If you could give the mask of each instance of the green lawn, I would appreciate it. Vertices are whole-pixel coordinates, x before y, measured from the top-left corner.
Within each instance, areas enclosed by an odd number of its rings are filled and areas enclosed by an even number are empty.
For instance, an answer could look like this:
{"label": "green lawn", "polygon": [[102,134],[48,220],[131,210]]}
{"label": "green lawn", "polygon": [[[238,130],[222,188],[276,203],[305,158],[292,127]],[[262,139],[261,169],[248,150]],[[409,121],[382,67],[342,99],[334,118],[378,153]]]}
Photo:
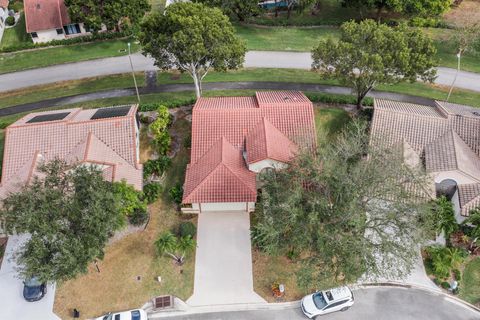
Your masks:
{"label": "green lawn", "polygon": [[316,46],[319,40],[329,37],[337,38],[339,34],[338,28],[328,27],[314,27],[310,28],[292,27],[257,27],[242,25],[236,25],[237,34],[246,41],[248,50],[286,51],[310,51],[315,46]]}
{"label": "green lawn", "polygon": [[465,300],[473,304],[480,303],[480,257],[477,258],[469,262],[465,267],[460,287],[460,297]]}
{"label": "green lawn", "polygon": [[302,13],[293,10],[290,19],[287,19],[286,11],[280,11],[278,17],[275,17],[273,12],[271,12],[251,18],[251,22],[253,23],[265,25],[279,25],[283,26],[288,25],[296,26],[301,25],[307,26],[312,25],[338,25],[345,21],[359,18],[359,11],[353,8],[345,8],[341,6],[341,1],[335,0],[323,0],[319,2],[319,9],[313,15],[309,10]]}
{"label": "green lawn", "polygon": [[0,48],[8,47],[18,45],[24,43],[32,43],[30,35],[26,32],[25,19],[23,12],[16,26],[5,30],[2,40],[0,44]]}
{"label": "green lawn", "polygon": [[[42,49],[24,51],[12,53],[5,53],[0,55],[0,74],[10,72],[27,69],[43,67],[58,64],[81,61],[109,57],[126,55],[127,43],[133,41],[130,39],[118,39],[114,40],[102,41],[64,46],[60,46]],[[135,52],[139,50],[139,45],[133,43],[131,51]]]}
{"label": "green lawn", "polygon": [[[0,93],[0,108],[20,104],[44,100],[51,98],[118,88],[133,87],[131,76],[127,74],[121,75],[82,80],[71,81],[58,84],[44,86],[36,88],[31,88],[5,93]],[[234,81],[265,81],[311,83],[335,85],[340,85],[336,80],[324,80],[317,74],[307,70],[285,69],[259,69],[246,69],[225,73],[212,72],[205,78],[205,82]],[[447,89],[428,85],[421,83],[403,83],[392,86],[380,86],[377,90],[409,94],[441,100],[445,99],[447,95]],[[453,102],[480,107],[480,93],[471,91],[457,89],[453,91],[451,101]],[[160,84],[183,83],[191,83],[192,81],[190,77],[184,74],[179,77],[174,77],[169,73],[160,73],[158,79]],[[137,74],[137,78],[140,86],[144,85],[144,81],[143,74]]]}

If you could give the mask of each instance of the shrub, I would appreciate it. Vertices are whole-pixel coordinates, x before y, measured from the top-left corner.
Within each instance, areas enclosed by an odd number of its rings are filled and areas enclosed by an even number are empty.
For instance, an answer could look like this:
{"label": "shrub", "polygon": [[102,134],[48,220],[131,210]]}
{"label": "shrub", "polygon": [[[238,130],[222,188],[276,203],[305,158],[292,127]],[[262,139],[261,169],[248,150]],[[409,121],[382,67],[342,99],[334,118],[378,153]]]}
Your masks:
{"label": "shrub", "polygon": [[[325,93],[304,93],[312,102],[320,102],[334,104],[356,104],[356,98],[352,95],[331,94]],[[363,104],[365,106],[373,106],[373,98],[365,97]]]}
{"label": "shrub", "polygon": [[456,269],[455,268],[452,272],[455,278],[455,280],[459,282],[460,280],[461,282],[461,274],[460,270]]}
{"label": "shrub", "polygon": [[159,153],[163,155],[167,153],[170,147],[171,139],[167,129],[171,121],[171,117],[166,106],[160,105],[157,109],[158,114],[157,119],[150,124],[149,129],[153,136],[153,143],[158,150]]}
{"label": "shrub", "polygon": [[143,189],[144,197],[148,204],[150,204],[156,201],[159,197],[162,191],[162,186],[158,183],[150,183],[145,185]]}
{"label": "shrub", "polygon": [[132,225],[139,226],[143,225],[148,219],[148,213],[146,209],[147,208],[141,207],[140,208],[136,208],[130,216],[128,217],[129,221]]}
{"label": "shrub", "polygon": [[413,17],[409,22],[409,25],[413,27],[417,27],[438,28],[452,28],[446,22],[441,19],[432,17],[428,18],[417,17]]}
{"label": "shrub", "polygon": [[438,233],[444,232],[446,239],[450,239],[451,234],[459,229],[459,225],[457,223],[454,210],[453,205],[445,196],[441,196],[441,197],[435,200],[434,209],[433,207],[434,213],[434,218],[437,222],[436,227]]}
{"label": "shrub", "polygon": [[440,285],[443,289],[447,289],[447,291],[450,287],[450,284],[448,282],[444,281],[443,282],[442,281]]}
{"label": "shrub", "polygon": [[71,38],[63,40],[53,40],[49,42],[43,43],[33,43],[28,42],[22,43],[7,47],[1,48],[0,51],[1,52],[5,53],[38,48],[53,46],[62,46],[83,43],[99,41],[115,39],[119,38],[123,38],[127,36],[127,34],[122,32],[101,32],[103,33],[98,33],[80,37]]}
{"label": "shrub", "polygon": [[15,18],[12,16],[8,16],[5,21],[5,24],[8,26],[13,26],[15,23]]}
{"label": "shrub", "polygon": [[194,104],[197,100],[193,97],[189,97],[191,98],[174,99],[170,99],[166,101],[162,101],[162,103],[146,103],[140,104],[139,109],[139,111],[144,112],[151,111],[155,111],[162,105],[167,107],[168,108],[174,108],[182,106],[190,105]]}
{"label": "shrub", "polygon": [[179,226],[179,231],[178,229],[179,237],[185,237],[189,236],[192,238],[194,238],[196,234],[196,227],[192,222],[188,221],[189,222],[182,222]]}
{"label": "shrub", "polygon": [[443,247],[438,245],[434,245],[426,248],[429,259],[431,259],[433,275],[441,279],[445,279],[449,277],[453,269],[457,269],[464,261],[468,254],[464,249],[448,247]]}
{"label": "shrub", "polygon": [[167,156],[162,156],[158,159],[152,160],[148,160],[144,165],[143,170],[144,168],[144,176],[149,176],[153,174],[155,174],[158,176],[162,176],[165,171],[171,164],[171,160],[172,159]]}
{"label": "shrub", "polygon": [[177,204],[181,204],[183,196],[183,189],[181,185],[177,184],[176,186],[172,187],[169,191],[169,196],[172,201]]}
{"label": "shrub", "polygon": [[118,201],[120,205],[120,211],[126,216],[130,217],[137,210],[142,210],[146,211],[146,201],[142,200],[142,193],[134,189],[133,186],[129,185],[123,180],[122,182],[117,182],[113,183],[113,187],[114,193],[117,197]]}

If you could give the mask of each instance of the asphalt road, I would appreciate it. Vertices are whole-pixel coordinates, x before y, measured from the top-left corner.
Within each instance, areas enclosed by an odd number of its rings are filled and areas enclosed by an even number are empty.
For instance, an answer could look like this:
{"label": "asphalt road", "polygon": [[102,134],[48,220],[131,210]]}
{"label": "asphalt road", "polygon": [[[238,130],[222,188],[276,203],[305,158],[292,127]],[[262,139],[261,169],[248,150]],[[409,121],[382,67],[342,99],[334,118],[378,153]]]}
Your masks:
{"label": "asphalt road", "polygon": [[[480,313],[442,295],[438,294],[434,294],[421,290],[415,289],[393,288],[369,288],[354,290],[355,300],[355,304],[347,312],[339,312],[319,317],[322,320],[443,320],[480,320]],[[167,319],[190,320],[243,320],[247,319],[258,320],[303,320],[307,319],[302,313],[299,306],[283,310],[266,310],[207,313],[185,316],[168,317]]]}
{"label": "asphalt road", "polygon": [[[32,86],[64,81],[80,79],[89,77],[104,76],[112,74],[127,73],[131,71],[128,56],[117,57],[65,64],[4,74],[0,75],[0,92],[13,90]],[[310,69],[311,61],[310,53],[306,52],[284,52],[262,51],[251,51],[247,53],[244,65],[246,67],[281,68]],[[461,72],[458,77],[456,87],[480,92],[480,74],[465,72]],[[140,71],[151,70],[155,68],[152,59],[145,57],[141,53],[137,53],[132,55],[133,64],[136,71]],[[447,68],[438,68],[438,76],[436,83],[442,85],[450,85],[455,75],[455,70]]]}

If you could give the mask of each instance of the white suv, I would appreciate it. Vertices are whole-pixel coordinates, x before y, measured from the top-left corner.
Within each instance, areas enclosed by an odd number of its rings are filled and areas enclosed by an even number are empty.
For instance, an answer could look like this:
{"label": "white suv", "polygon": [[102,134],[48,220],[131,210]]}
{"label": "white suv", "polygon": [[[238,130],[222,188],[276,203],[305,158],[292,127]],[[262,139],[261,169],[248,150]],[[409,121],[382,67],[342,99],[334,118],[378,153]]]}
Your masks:
{"label": "white suv", "polygon": [[354,297],[352,291],[348,287],[344,286],[345,287],[341,287],[323,291],[319,291],[310,295],[304,297],[301,302],[301,307],[304,314],[309,318],[313,318],[317,316],[337,311],[345,311],[354,304]]}

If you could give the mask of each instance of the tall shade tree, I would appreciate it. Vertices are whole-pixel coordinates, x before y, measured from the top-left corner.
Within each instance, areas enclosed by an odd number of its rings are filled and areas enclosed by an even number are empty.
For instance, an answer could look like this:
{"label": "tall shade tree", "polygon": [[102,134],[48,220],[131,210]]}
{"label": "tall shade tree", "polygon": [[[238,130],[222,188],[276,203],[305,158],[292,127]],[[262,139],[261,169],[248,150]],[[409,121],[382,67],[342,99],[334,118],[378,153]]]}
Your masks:
{"label": "tall shade tree", "polygon": [[40,166],[39,170],[45,177],[41,179],[36,177],[31,184],[24,187],[20,192],[11,194],[3,201],[3,207],[0,213],[0,219],[4,219],[7,233],[25,233],[31,235],[17,255],[20,274],[25,277],[37,276],[41,281],[49,281],[67,280],[87,271],[87,265],[96,259],[102,259],[104,255],[104,248],[110,235],[124,223],[124,217],[120,212],[117,197],[113,194],[111,184],[103,179],[101,171],[93,167],[79,166],[72,168],[62,161],[56,160]]}
{"label": "tall shade tree", "polygon": [[436,74],[434,57],[436,50],[431,39],[420,30],[403,26],[393,28],[382,24],[378,24],[372,20],[366,20],[359,23],[353,21],[342,24],[340,40],[336,41],[331,39],[321,40],[317,47],[313,49],[312,54],[313,61],[312,69],[321,73],[323,77],[337,79],[344,85],[351,87],[357,98],[357,107],[360,108],[365,97],[372,89],[381,84],[393,84],[404,81],[415,82],[419,78],[424,81],[433,82]]}
{"label": "tall shade tree", "polygon": [[64,0],[70,16],[73,21],[82,22],[92,30],[97,31],[101,29],[103,24],[105,24],[109,30],[119,30],[122,26],[134,27],[138,25],[144,16],[151,8],[148,0]]}
{"label": "tall shade tree", "polygon": [[199,3],[181,2],[168,6],[163,14],[155,13],[148,16],[142,24],[139,38],[145,55],[151,55],[155,60],[155,65],[164,70],[175,68],[183,72],[187,72],[193,79],[197,98],[201,96],[202,89],[201,83],[210,70],[225,71],[242,67],[246,50],[245,44],[235,35],[235,30],[227,17],[217,8],[211,8]]}
{"label": "tall shade tree", "polygon": [[260,13],[260,9],[257,0],[196,0],[192,2],[202,3],[208,6],[213,7],[218,7],[227,15],[232,18],[242,22],[246,20],[256,14]]}
{"label": "tall shade tree", "polygon": [[294,256],[302,266],[297,275],[298,284],[305,289],[325,288],[343,283],[354,283],[362,274],[371,278],[380,277],[398,277],[406,275],[414,265],[419,253],[419,246],[433,229],[431,211],[428,205],[428,177],[421,168],[410,167],[405,164],[398,148],[383,147],[378,143],[369,143],[367,123],[354,119],[344,131],[318,147],[316,155],[306,152],[300,154],[286,170],[265,172],[262,177],[264,183],[252,235],[254,244],[267,253]]}

